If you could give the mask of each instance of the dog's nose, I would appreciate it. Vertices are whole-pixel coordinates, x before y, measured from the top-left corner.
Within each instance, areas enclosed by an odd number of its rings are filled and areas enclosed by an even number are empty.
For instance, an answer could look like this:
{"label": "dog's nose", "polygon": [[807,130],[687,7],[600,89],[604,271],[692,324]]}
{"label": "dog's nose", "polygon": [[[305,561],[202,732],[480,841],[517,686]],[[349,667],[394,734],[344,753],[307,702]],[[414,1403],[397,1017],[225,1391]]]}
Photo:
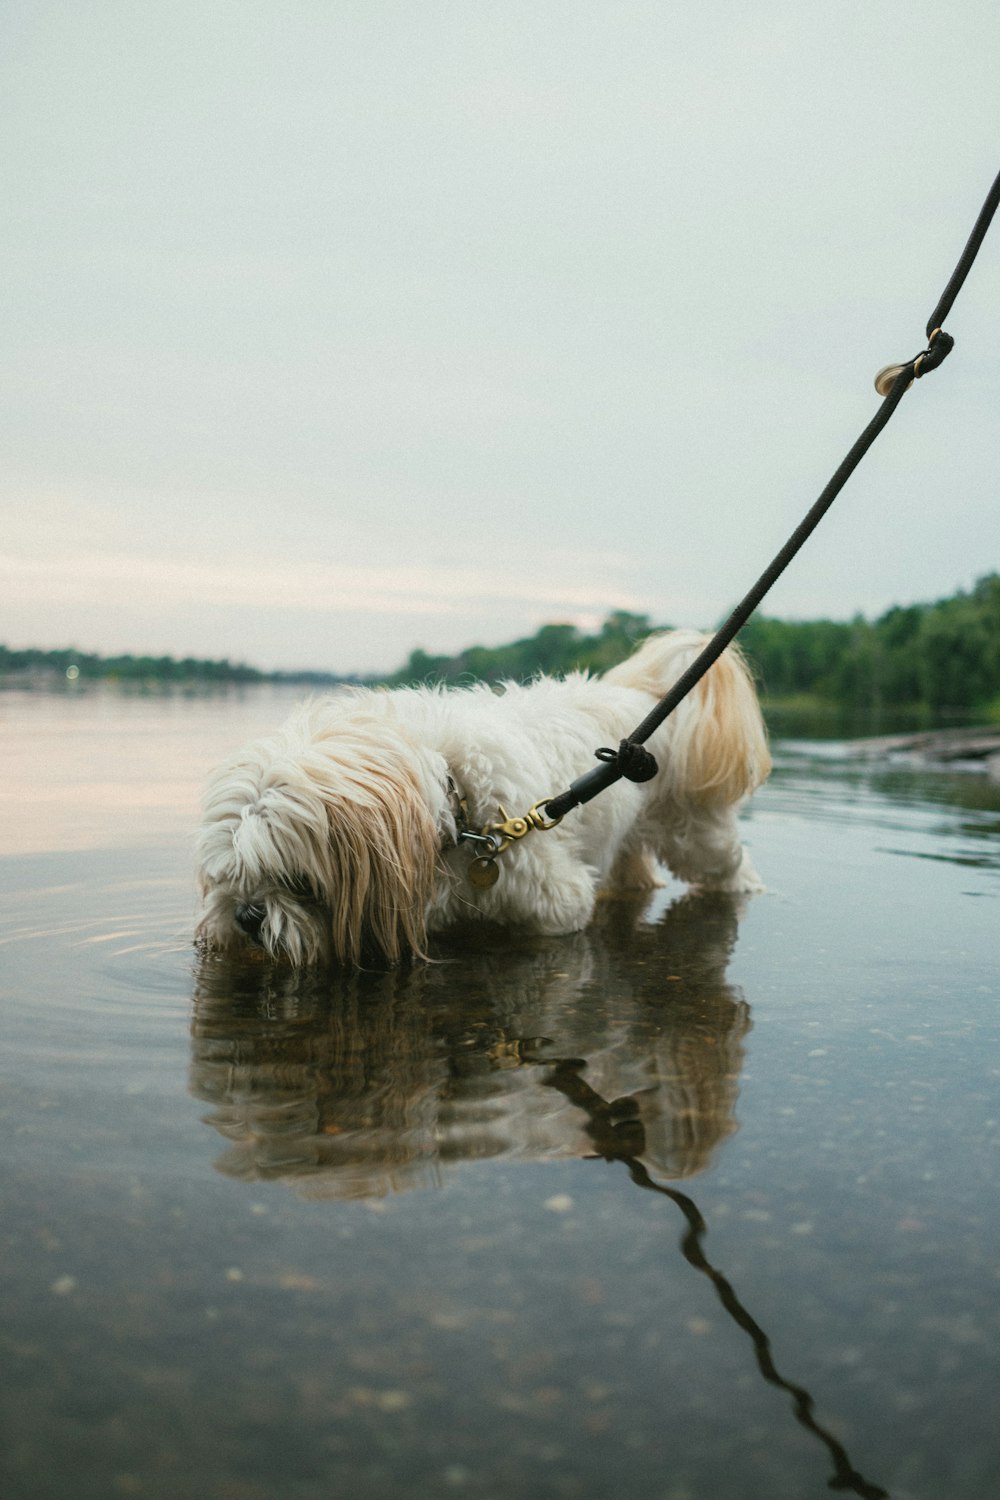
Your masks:
{"label": "dog's nose", "polygon": [[236,907],[234,914],[235,923],[246,936],[256,943],[260,943],[262,926],[266,913],[263,907],[251,904],[245,904]]}

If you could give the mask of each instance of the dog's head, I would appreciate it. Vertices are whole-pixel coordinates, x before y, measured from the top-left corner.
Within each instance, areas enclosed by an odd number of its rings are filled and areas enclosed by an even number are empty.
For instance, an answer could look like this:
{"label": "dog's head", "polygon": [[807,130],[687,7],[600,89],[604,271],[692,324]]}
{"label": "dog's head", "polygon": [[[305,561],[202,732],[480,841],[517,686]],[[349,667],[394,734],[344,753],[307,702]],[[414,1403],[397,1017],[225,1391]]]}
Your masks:
{"label": "dog's head", "polygon": [[197,936],[208,947],[226,949],[252,946],[299,964],[333,961],[356,965],[371,959],[392,962],[409,953],[423,954],[426,939],[425,912],[433,887],[439,835],[429,804],[429,770],[399,727],[380,713],[330,713],[316,706],[299,712],[281,731],[236,753],[214,773],[207,787],[197,847],[199,882],[204,903]]}

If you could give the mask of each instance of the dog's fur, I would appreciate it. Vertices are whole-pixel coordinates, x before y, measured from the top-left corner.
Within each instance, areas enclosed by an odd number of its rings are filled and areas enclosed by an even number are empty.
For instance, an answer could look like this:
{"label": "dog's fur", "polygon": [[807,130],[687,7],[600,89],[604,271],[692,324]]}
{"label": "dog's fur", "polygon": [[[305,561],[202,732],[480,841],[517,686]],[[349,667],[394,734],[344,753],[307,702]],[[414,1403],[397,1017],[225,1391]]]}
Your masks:
{"label": "dog's fur", "polygon": [[653,635],[630,659],[597,678],[581,673],[501,688],[352,690],[302,706],[278,732],[233,755],[209,780],[198,842],[199,881],[204,904],[197,934],[207,947],[226,949],[252,944],[299,965],[332,960],[352,964],[426,954],[427,934],[473,918],[553,935],[586,927],[599,892],[656,885],[655,860],[695,887],[748,892],[761,886],[737,833],[736,808],[771,770],[765,732],[749,673],[739,654],[730,648],[647,743],[660,766],[656,777],[642,785],[620,780],[549,831],[535,831],[500,856],[500,877],[490,889],[475,889],[466,876],[476,847],[456,840],[457,797],[463,799],[474,830],[498,818],[498,803],[517,816],[545,795],[554,796],[592,764],[596,746],[619,744],[692,661],[706,640],[692,631]]}

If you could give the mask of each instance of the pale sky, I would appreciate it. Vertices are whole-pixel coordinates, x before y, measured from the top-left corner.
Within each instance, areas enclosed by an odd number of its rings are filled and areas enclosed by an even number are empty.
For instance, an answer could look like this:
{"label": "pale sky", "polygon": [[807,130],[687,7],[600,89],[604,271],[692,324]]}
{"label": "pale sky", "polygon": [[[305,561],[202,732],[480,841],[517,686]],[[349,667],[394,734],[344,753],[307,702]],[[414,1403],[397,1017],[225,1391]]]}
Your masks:
{"label": "pale sky", "polygon": [[[0,640],[10,645],[224,656],[268,667],[390,671],[417,645],[435,653],[506,641],[556,619],[590,627],[618,606],[667,622],[712,626],[731,609],[804,513],[878,405],[872,378],[882,364],[912,356],[1000,163],[1000,9],[995,0],[761,0],[530,0],[155,0],[6,0],[0,12],[0,382]],[[914,388],[822,527],[765,607],[784,617],[848,616],[948,594],[1000,565],[1000,223],[996,224],[946,326],[957,342],[949,362]]]}

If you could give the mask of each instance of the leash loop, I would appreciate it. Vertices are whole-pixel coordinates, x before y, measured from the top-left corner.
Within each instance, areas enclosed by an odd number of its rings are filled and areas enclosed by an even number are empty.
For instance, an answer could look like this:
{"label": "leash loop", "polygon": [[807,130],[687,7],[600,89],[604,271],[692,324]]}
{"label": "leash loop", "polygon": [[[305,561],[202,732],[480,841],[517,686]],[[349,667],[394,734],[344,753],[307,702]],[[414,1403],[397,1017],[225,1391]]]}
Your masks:
{"label": "leash loop", "polygon": [[915,361],[915,372],[916,378],[938,367],[951,352],[955,343],[955,339],[940,327],[936,327],[929,336],[927,349]]}
{"label": "leash loop", "polygon": [[876,391],[883,397],[888,396],[895,382],[899,377],[908,372],[910,376],[906,386],[907,391],[913,382],[940,365],[952,350],[955,342],[952,336],[937,326],[930,335],[927,348],[906,364],[893,364],[885,366],[877,372],[874,382]]}
{"label": "leash loop", "polygon": [[617,750],[605,747],[597,750],[595,754],[597,759],[607,764],[616,766],[622,778],[638,783],[652,779],[658,773],[658,766],[654,756],[642,745],[629,738],[621,739]]}

